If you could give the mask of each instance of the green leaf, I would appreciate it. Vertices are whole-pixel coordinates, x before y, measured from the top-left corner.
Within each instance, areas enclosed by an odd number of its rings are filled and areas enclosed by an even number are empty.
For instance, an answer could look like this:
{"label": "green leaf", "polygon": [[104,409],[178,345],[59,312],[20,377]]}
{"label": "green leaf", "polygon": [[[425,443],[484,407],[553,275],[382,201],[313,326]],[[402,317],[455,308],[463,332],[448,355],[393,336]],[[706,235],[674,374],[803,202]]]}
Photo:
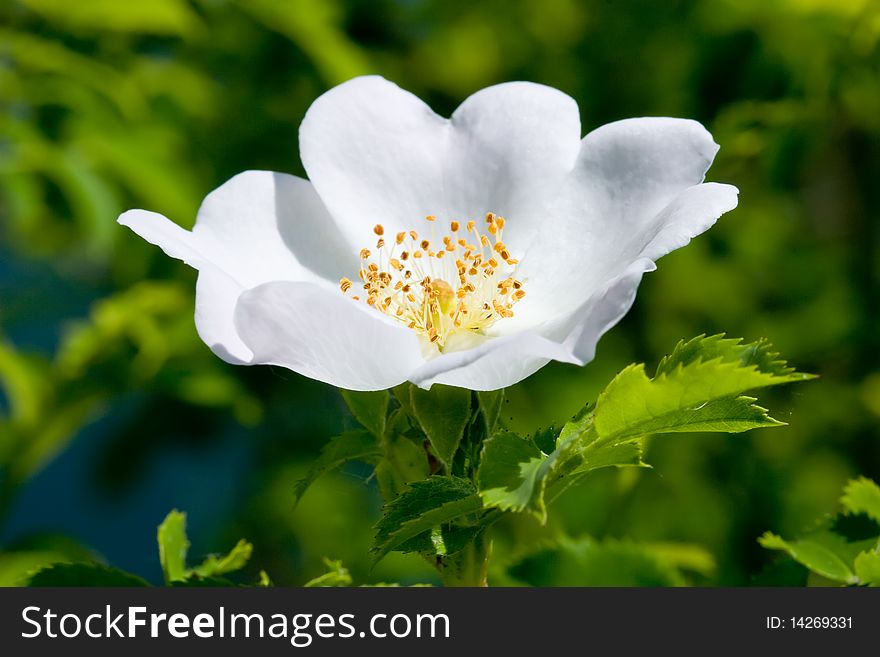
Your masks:
{"label": "green leaf", "polygon": [[294,490],[294,503],[298,504],[306,490],[318,477],[331,470],[337,468],[350,461],[356,460],[371,463],[376,463],[383,457],[383,452],[374,435],[361,429],[344,433],[332,439],[325,444],[319,456],[312,464],[306,476],[295,483]]}
{"label": "green leaf", "polygon": [[759,538],[759,542],[764,548],[785,551],[796,561],[818,574],[833,580],[851,584],[856,582],[856,578],[850,567],[836,552],[832,547],[822,541],[808,538],[792,541],[786,541],[779,536],[770,532],[766,532]]}
{"label": "green leaf", "polygon": [[709,336],[701,335],[687,341],[682,340],[677,344],[672,353],[663,358],[659,364],[655,377],[664,374],[671,374],[679,367],[686,366],[701,361],[721,360],[723,362],[734,363],[742,367],[754,366],[761,372],[780,377],[793,376],[795,380],[816,378],[812,375],[799,374],[783,360],[779,359],[779,354],[773,351],[770,343],[765,338],[752,343],[742,344],[742,338],[725,338],[723,334]]}
{"label": "green leaf", "polygon": [[436,384],[429,390],[423,390],[415,386],[411,387],[411,406],[416,419],[427,436],[436,455],[446,465],[451,464],[454,455],[460,443],[471,415],[471,392],[466,389]]}
{"label": "green leaf", "polygon": [[157,535],[160,561],[166,583],[185,579],[188,575],[186,564],[186,557],[190,545],[186,533],[186,514],[173,509],[158,528]]}
{"label": "green leaf", "polygon": [[371,392],[363,392],[344,390],[340,390],[342,396],[355,418],[377,438],[381,440],[385,433],[387,414],[390,396],[387,390]]}
{"label": "green leaf", "polygon": [[747,390],[814,378],[810,375],[795,372],[776,357],[765,341],[742,345],[739,340],[726,340],[714,336],[709,338],[698,338],[678,345],[671,355],[662,361],[653,380],[647,377],[644,365],[632,365],[624,369],[599,396],[594,414],[595,427],[602,440],[636,437],[652,433],[686,431],[709,431],[738,432],[754,428],[781,424],[768,416],[765,409],[752,405],[753,399],[739,396]]}
{"label": "green leaf", "polygon": [[857,556],[854,563],[854,567],[856,575],[861,583],[867,585],[874,587],[880,587],[880,553],[873,551],[864,551]]}
{"label": "green leaf", "polygon": [[543,495],[546,479],[560,452],[556,450],[552,456],[545,455],[532,443],[509,431],[503,431],[498,433],[484,443],[478,475],[480,494],[486,506],[494,507],[509,511],[529,511],[543,522],[547,519]]}
{"label": "green leaf", "polygon": [[619,440],[601,440],[594,423],[594,415],[588,404],[571,420],[564,425],[557,439],[557,450],[566,466],[562,469],[565,474],[585,474],[600,468],[616,466],[647,466],[642,460],[643,449],[641,436]]}
{"label": "green leaf", "polygon": [[553,499],[582,476],[599,468],[614,466],[646,466],[642,459],[644,437],[653,433],[701,431],[741,432],[752,428],[777,426],[781,423],[769,417],[766,410],[754,404],[755,398],[741,395],[745,390],[809,378],[792,370],[763,342],[743,345],[740,341],[714,336],[680,343],[662,362],[654,379],[648,379],[643,365],[632,365],[623,370],[602,392],[595,407],[586,406],[562,428],[553,443],[551,432],[540,432],[528,442],[511,433],[498,433],[485,443],[479,471],[480,492],[486,505],[512,511],[530,511],[542,522],[546,521],[546,497]]}
{"label": "green leaf", "polygon": [[101,587],[149,587],[148,583],[139,577],[115,568],[112,568],[95,563],[71,563],[69,564],[58,564],[42,569],[31,577],[28,586],[33,587],[76,587],[80,586]]}
{"label": "green leaf", "polygon": [[[413,482],[409,488],[386,506],[383,517],[376,526],[376,534],[372,550],[374,564],[391,551],[404,548],[406,543],[431,531],[443,524],[477,512],[482,508],[482,502],[472,483],[465,479],[447,476],[433,476],[421,481]],[[425,544],[424,540],[410,545],[407,551],[418,549]]]}
{"label": "green leaf", "polygon": [[242,538],[233,548],[229,553],[224,556],[209,555],[202,563],[188,572],[194,574],[202,578],[211,578],[239,570],[245,566],[252,555],[253,545]]}
{"label": "green leaf", "polygon": [[327,572],[305,583],[303,587],[346,587],[352,585],[353,580],[347,568],[344,567],[341,560],[331,560],[324,557],[323,561],[328,570]]}
{"label": "green leaf", "polygon": [[880,524],[880,485],[865,477],[861,477],[858,479],[849,481],[845,488],[841,503],[848,512],[852,514],[864,513]]}

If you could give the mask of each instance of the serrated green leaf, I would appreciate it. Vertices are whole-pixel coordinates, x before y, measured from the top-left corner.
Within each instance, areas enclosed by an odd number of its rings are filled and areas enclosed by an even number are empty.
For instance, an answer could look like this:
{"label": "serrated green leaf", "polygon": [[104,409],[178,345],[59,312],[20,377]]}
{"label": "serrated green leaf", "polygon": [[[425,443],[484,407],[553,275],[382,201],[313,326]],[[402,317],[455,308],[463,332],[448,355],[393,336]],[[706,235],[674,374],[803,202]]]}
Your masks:
{"label": "serrated green leaf", "polygon": [[190,545],[186,533],[186,514],[173,509],[157,529],[157,537],[160,561],[166,583],[185,579],[188,575],[186,564],[186,557]]}
{"label": "serrated green leaf", "polygon": [[312,464],[306,476],[295,483],[294,490],[294,503],[298,504],[302,496],[311,484],[319,477],[329,471],[339,467],[348,462],[356,460],[371,463],[376,463],[383,457],[383,450],[372,433],[364,430],[354,430],[342,434],[332,439],[325,444],[319,456]]}
{"label": "serrated green leaf", "polygon": [[710,336],[702,335],[687,341],[682,340],[677,344],[672,353],[663,358],[658,366],[655,377],[664,374],[672,374],[677,368],[701,361],[705,362],[718,359],[724,362],[735,363],[743,367],[755,366],[761,372],[781,377],[794,376],[802,377],[793,380],[802,380],[802,378],[815,378],[811,375],[799,375],[783,360],[779,358],[779,354],[773,351],[770,343],[765,338],[752,343],[742,344],[742,338],[725,338],[723,333]]}
{"label": "serrated green leaf", "polygon": [[722,340],[718,335],[679,344],[675,351],[662,362],[655,377],[651,379],[646,375],[644,365],[632,365],[624,369],[599,396],[594,413],[594,424],[601,440],[640,436],[650,433],[684,431],[743,431],[751,428],[781,424],[768,416],[765,410],[752,404],[753,399],[739,396],[747,390],[809,379],[810,375],[795,372],[775,357],[765,342],[741,345],[739,340]]}
{"label": "serrated green leaf", "polygon": [[543,495],[547,478],[561,453],[558,449],[551,455],[546,455],[532,443],[509,431],[503,431],[496,434],[484,443],[478,475],[480,494],[485,505],[509,511],[527,511],[533,514],[542,522],[546,521],[546,508]]}
{"label": "serrated green leaf", "polygon": [[449,465],[460,443],[471,415],[471,392],[465,389],[437,384],[429,390],[423,390],[415,386],[411,386],[411,406],[416,419],[429,440],[436,455],[445,465]]}
{"label": "serrated green leaf", "polygon": [[472,483],[463,478],[444,476],[433,476],[421,481],[413,482],[409,488],[386,506],[383,517],[376,526],[376,534],[372,550],[374,563],[393,550],[400,549],[407,542],[443,524],[464,516],[475,513],[482,508],[482,502]]}
{"label": "serrated green leaf", "polygon": [[148,583],[140,577],[121,570],[94,563],[69,563],[50,566],[39,571],[30,578],[28,587],[78,587],[82,586],[95,587],[149,587]]}
{"label": "serrated green leaf", "polygon": [[814,572],[827,578],[849,584],[855,583],[856,578],[850,567],[836,552],[833,547],[815,537],[790,541],[770,532],[766,532],[759,538],[759,542],[764,548],[785,551],[795,560]]}
{"label": "serrated green leaf", "polygon": [[211,578],[215,577],[239,570],[245,566],[251,557],[253,550],[253,545],[242,538],[233,548],[229,553],[223,556],[211,555],[206,558],[203,563],[189,571],[189,572],[203,578]]}
{"label": "serrated green leaf", "polygon": [[756,398],[745,396],[723,398],[705,402],[696,407],[683,408],[675,412],[663,414],[639,423],[638,432],[644,435],[656,433],[708,432],[738,433],[757,428],[781,426],[786,424],[769,417],[767,409],[754,404]]}
{"label": "serrated green leaf", "polygon": [[303,587],[346,587],[352,585],[353,580],[348,569],[344,567],[341,560],[333,560],[325,558],[322,560],[329,571],[305,583]]}
{"label": "serrated green leaf", "polygon": [[849,481],[844,489],[844,494],[840,502],[848,512],[853,514],[864,513],[880,524],[880,486],[872,480],[864,477]]}
{"label": "serrated green leaf", "polygon": [[862,584],[874,587],[880,587],[880,553],[873,551],[864,551],[857,556],[854,562],[854,567],[855,573],[859,580]]}
{"label": "serrated green leaf", "polygon": [[341,394],[347,405],[358,422],[373,434],[376,438],[381,440],[385,433],[387,414],[390,396],[387,390],[365,392],[344,390],[340,390]]}

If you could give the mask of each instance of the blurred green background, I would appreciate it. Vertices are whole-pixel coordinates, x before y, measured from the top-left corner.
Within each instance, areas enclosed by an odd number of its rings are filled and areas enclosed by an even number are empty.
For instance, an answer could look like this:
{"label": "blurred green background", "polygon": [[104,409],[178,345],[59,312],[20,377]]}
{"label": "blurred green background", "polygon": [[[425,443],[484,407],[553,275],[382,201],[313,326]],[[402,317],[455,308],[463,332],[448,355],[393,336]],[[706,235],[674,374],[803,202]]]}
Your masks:
{"label": "blurred green background", "polygon": [[[354,424],[336,390],[278,368],[226,366],[197,339],[192,318],[195,272],[115,224],[116,215],[132,206],[158,211],[189,228],[204,195],[242,169],[269,169],[304,175],[297,153],[297,127],[311,101],[329,87],[361,73],[379,73],[414,92],[446,116],[470,93],[493,83],[521,78],[555,86],[579,101],[585,132],[608,121],[645,114],[702,120],[722,147],[708,178],[740,187],[740,207],[688,247],[669,256],[646,278],[628,318],[600,342],[596,361],[582,369],[554,364],[511,390],[505,417],[516,430],[528,431],[568,417],[631,360],[654,363],[682,337],[723,331],[752,340],[766,335],[800,369],[821,374],[821,379],[761,397],[789,427],[738,435],[683,435],[654,440],[648,451],[653,470],[601,471],[558,501],[546,528],[525,517],[497,526],[492,583],[654,583],[607,567],[588,555],[591,537],[613,553],[666,555],[676,567],[675,582],[748,586],[773,558],[755,542],[764,529],[791,535],[836,508],[841,486],[854,474],[880,478],[880,137],[880,3],[870,0],[726,0],[713,1],[437,0],[161,0],[127,3],[110,0],[4,0],[0,13],[0,584],[15,584],[30,569],[55,560],[96,557],[160,582],[154,528],[172,507],[188,510],[194,554],[227,549],[242,535],[255,544],[251,576],[263,567],[277,584],[299,584],[323,572],[322,556],[342,559],[358,581],[434,582],[432,569],[414,556],[391,556],[370,572],[366,554],[381,502],[367,468],[352,467],[319,480],[294,510],[292,488],[327,438]],[[542,549],[560,537],[573,547],[566,558]]]}

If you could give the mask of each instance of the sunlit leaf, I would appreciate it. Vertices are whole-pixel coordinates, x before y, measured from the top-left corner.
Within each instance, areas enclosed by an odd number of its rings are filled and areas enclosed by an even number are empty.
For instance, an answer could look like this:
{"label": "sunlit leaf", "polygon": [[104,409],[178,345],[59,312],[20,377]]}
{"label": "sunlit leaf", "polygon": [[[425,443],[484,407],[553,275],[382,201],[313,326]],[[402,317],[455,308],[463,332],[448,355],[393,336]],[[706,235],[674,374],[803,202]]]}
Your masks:
{"label": "sunlit leaf", "polygon": [[848,512],[854,514],[864,513],[880,524],[880,485],[865,477],[849,481],[844,489],[844,494],[840,502]]}
{"label": "sunlit leaf", "polygon": [[855,583],[856,578],[850,567],[838,553],[828,545],[816,540],[806,539],[791,541],[787,541],[769,531],[759,538],[760,543],[764,548],[784,551],[788,553],[793,559],[815,572],[829,579],[845,583]]}
{"label": "sunlit leaf", "polygon": [[348,569],[343,566],[342,561],[324,558],[324,563],[327,568],[327,572],[306,582],[303,587],[342,587],[351,586],[353,581]]}
{"label": "sunlit leaf", "polygon": [[189,574],[186,564],[186,558],[190,545],[186,532],[186,514],[173,509],[159,526],[157,532],[157,538],[159,549],[159,557],[166,583],[185,579]]}
{"label": "sunlit leaf", "polygon": [[880,587],[880,552],[874,551],[866,551],[859,554],[854,561],[854,565],[855,573],[861,583],[874,587]]}
{"label": "sunlit leaf", "polygon": [[210,578],[225,574],[239,570],[245,566],[251,557],[253,550],[253,545],[242,538],[233,548],[230,552],[223,556],[212,555],[208,556],[201,564],[190,570],[190,575],[193,574],[203,578]]}

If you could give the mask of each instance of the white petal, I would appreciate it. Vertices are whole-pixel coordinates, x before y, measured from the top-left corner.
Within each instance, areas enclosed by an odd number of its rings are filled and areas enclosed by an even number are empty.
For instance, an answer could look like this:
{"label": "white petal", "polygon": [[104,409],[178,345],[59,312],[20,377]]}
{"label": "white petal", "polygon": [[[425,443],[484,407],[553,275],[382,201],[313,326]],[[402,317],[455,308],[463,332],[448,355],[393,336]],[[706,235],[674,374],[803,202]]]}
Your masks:
{"label": "white petal", "polygon": [[709,185],[697,192],[686,191],[700,184],[718,148],[707,131],[696,121],[665,118],[644,118],[620,121],[598,128],[584,138],[576,165],[563,190],[548,212],[547,229],[538,234],[522,261],[519,274],[527,281],[528,296],[517,309],[518,320],[512,328],[532,325],[541,318],[571,311],[604,282],[620,274],[622,267],[642,256],[658,258],[708,228],[724,212],[735,207],[735,188],[725,185]]}
{"label": "white petal", "polygon": [[689,188],[680,194],[655,217],[635,240],[634,250],[641,246],[640,255],[656,260],[672,251],[688,244],[692,238],[708,230],[722,214],[734,209],[738,203],[738,189],[732,185],[716,183],[703,183]]}
{"label": "white petal", "polygon": [[522,223],[519,233],[523,246],[528,236],[527,226],[541,217],[531,211],[557,192],[565,176],[574,164],[579,148],[579,116],[575,101],[555,89],[526,82],[508,83],[485,89],[468,98],[448,120],[441,118],[416,97],[380,77],[362,77],[335,87],[314,101],[300,128],[300,154],[310,178],[345,234],[358,246],[371,238],[370,228],[379,222],[392,231],[421,229],[424,216],[431,214],[443,220],[479,219],[490,211],[502,214],[513,224]]}
{"label": "white petal", "polygon": [[544,221],[543,209],[559,192],[574,164],[580,149],[580,118],[576,102],[564,93],[550,87],[527,82],[511,82],[486,88],[467,98],[451,117],[453,128],[447,164],[445,189],[458,204],[450,209],[454,215],[478,220],[489,210],[507,219],[505,242],[515,254],[523,251]]}
{"label": "white petal", "polygon": [[422,364],[418,339],[414,332],[374,311],[339,294],[309,283],[274,282],[265,284],[241,294],[235,312],[235,323],[238,333],[254,354],[253,362],[282,366],[314,379],[350,390],[381,390],[402,383],[412,371]]}
{"label": "white petal", "polygon": [[631,264],[625,271],[598,290],[574,312],[542,326],[487,341],[477,348],[469,351],[445,354],[428,362],[410,375],[410,380],[421,387],[427,388],[436,383],[481,390],[494,390],[517,383],[542,367],[550,360],[583,365],[594,358],[597,341],[626,314],[634,301],[637,288],[643,274],[654,269],[653,261],[643,258]]}
{"label": "white petal", "polygon": [[186,231],[160,214],[134,209],[120,216],[119,221],[148,241],[161,247],[168,255],[180,259],[200,271],[196,294],[196,327],[204,342],[224,360],[235,363],[250,362],[253,354],[237,335],[233,325],[233,313],[236,300],[242,291],[270,280],[303,280],[332,287],[342,273],[356,269],[356,259],[342,240],[321,201],[308,181],[284,174],[259,171],[250,171],[238,175],[207,196],[200,208],[193,231]]}
{"label": "white petal", "polygon": [[594,358],[596,346],[602,335],[618,323],[632,306],[643,274],[655,270],[656,266],[653,261],[647,258],[640,258],[629,266],[619,275],[604,285],[570,316],[550,325],[543,330],[550,334],[565,334],[564,344],[578,364],[585,364]]}

